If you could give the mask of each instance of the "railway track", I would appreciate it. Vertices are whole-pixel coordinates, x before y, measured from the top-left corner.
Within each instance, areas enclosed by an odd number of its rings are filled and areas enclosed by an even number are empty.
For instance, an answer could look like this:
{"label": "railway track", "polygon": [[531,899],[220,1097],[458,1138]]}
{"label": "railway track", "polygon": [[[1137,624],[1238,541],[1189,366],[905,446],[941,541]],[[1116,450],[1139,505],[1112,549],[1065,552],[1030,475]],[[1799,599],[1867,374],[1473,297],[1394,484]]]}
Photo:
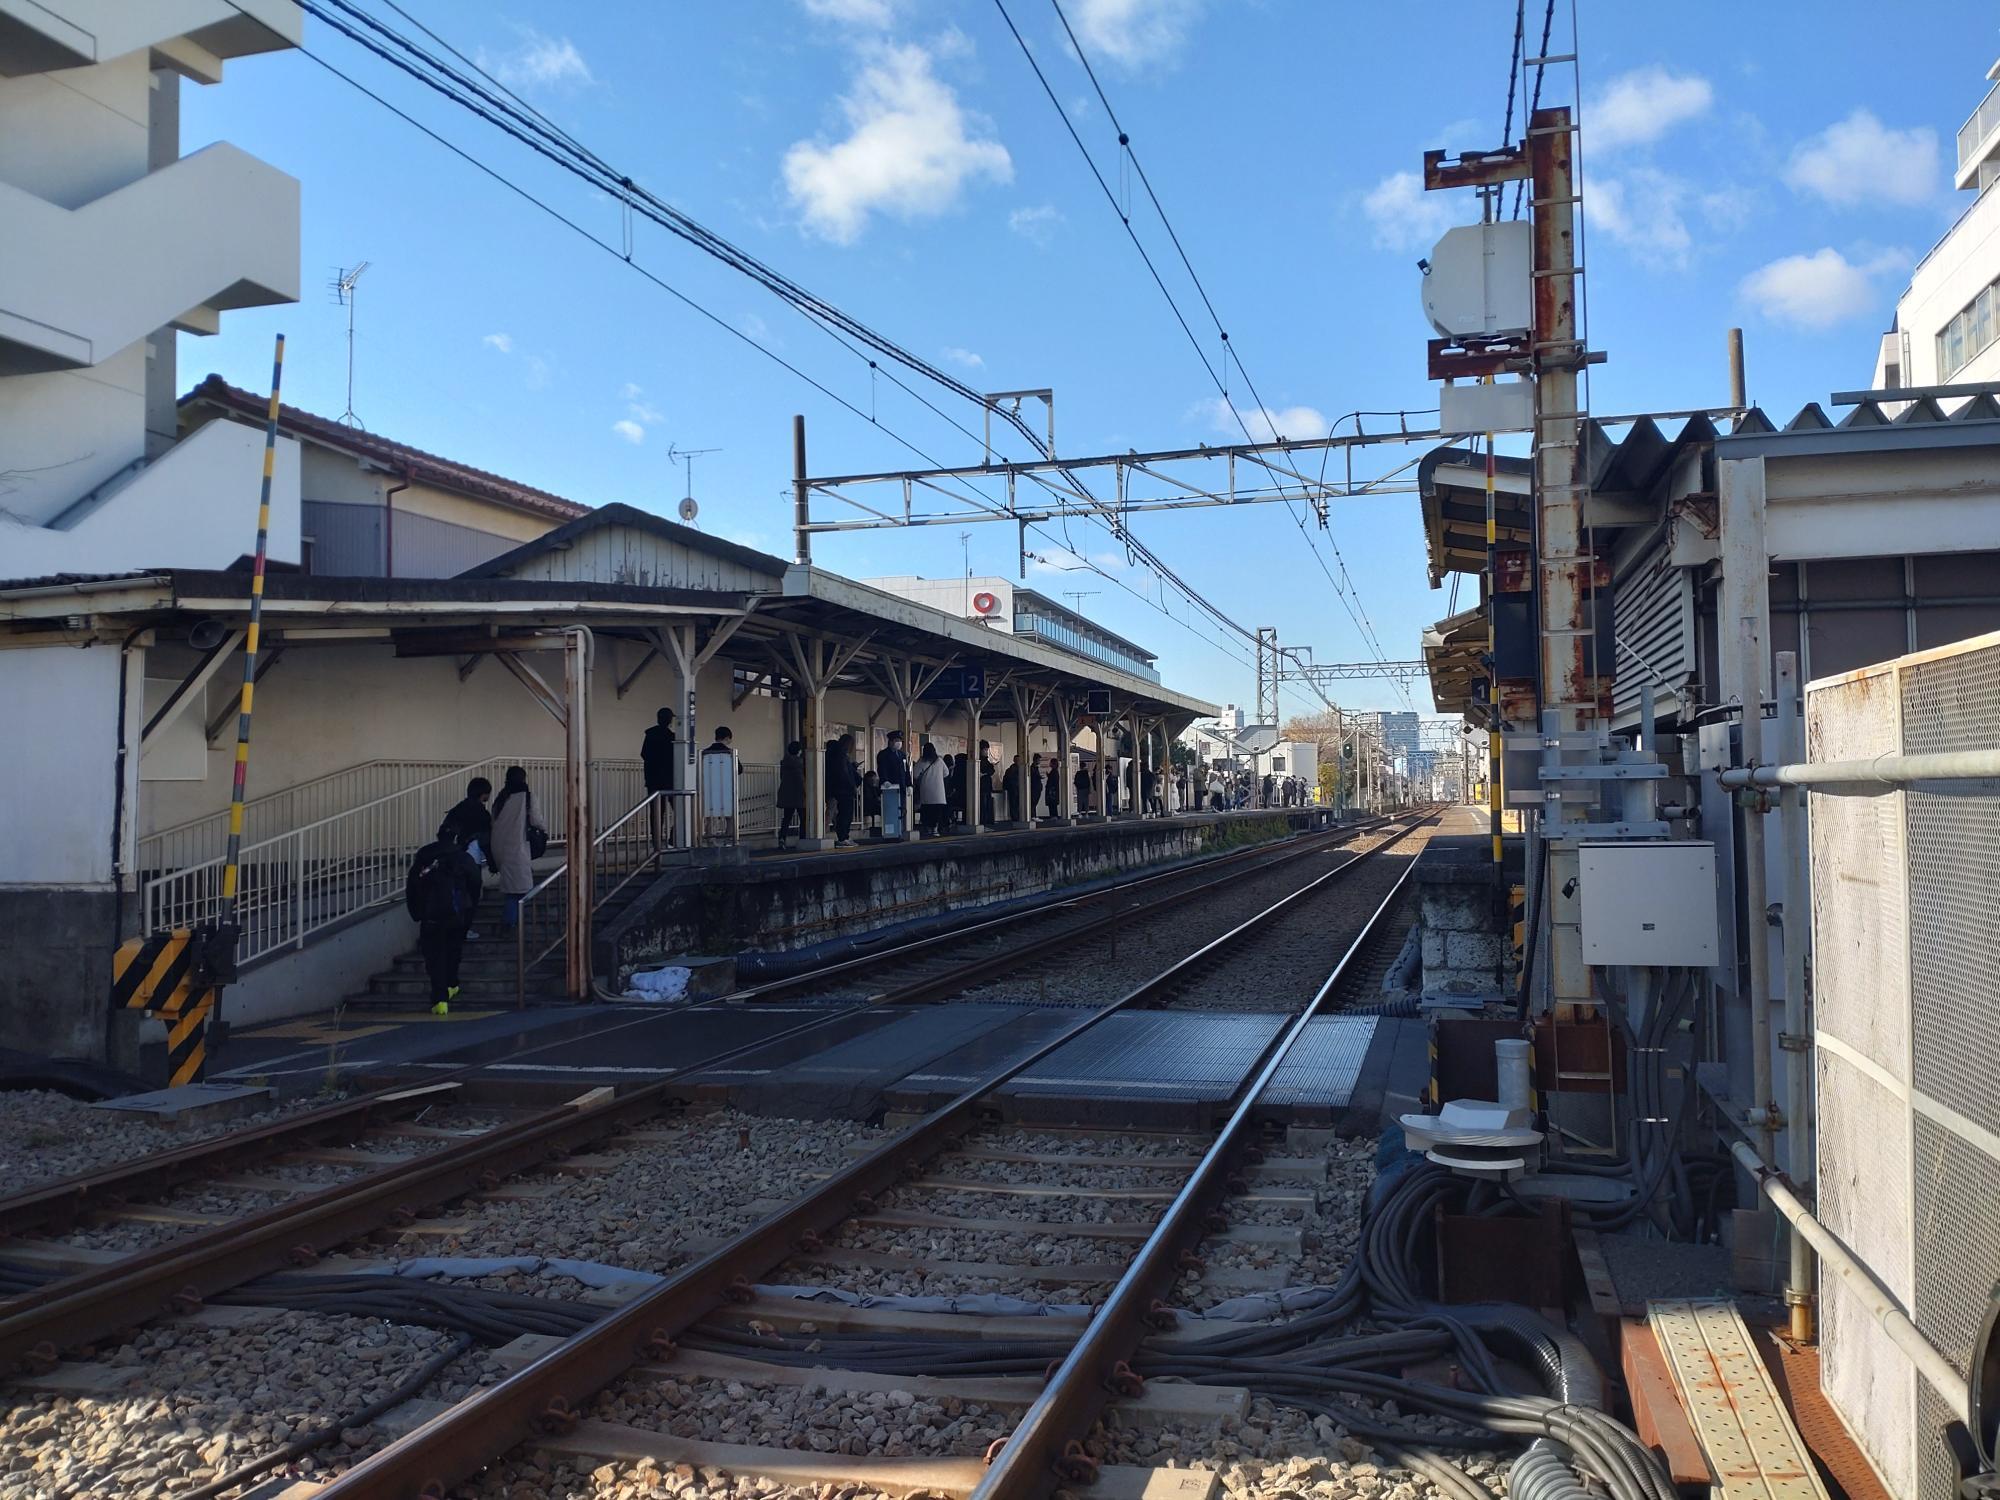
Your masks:
{"label": "railway track", "polygon": [[[789,1202],[722,1246],[642,1292],[501,1380],[431,1417],[327,1486],[326,1497],[443,1495],[520,1443],[571,1441],[598,1393],[659,1367],[671,1370],[683,1340],[728,1339],[710,1330],[717,1314],[768,1338],[780,1326],[817,1340],[820,1321],[835,1316],[811,1302],[779,1307],[754,1290],[761,1281],[803,1263],[857,1271],[871,1256],[829,1251],[846,1227],[946,1227],[884,1216],[898,1189],[977,1194],[977,1180],[935,1176],[940,1161],[987,1162],[1030,1156],[1056,1179],[1026,1196],[1055,1197],[1101,1179],[1109,1164],[1101,1153],[1076,1152],[1064,1157],[1010,1147],[985,1116],[989,1100],[1010,1082],[1117,1013],[1154,1003],[1303,897],[1294,891],[1262,913],[1179,959],[1118,1000],[1082,1015],[1049,1040]],[[1163,1301],[1177,1277],[1197,1267],[1193,1251],[1204,1234],[1226,1228],[1222,1200],[1242,1178],[1258,1138],[1260,1098],[1339,976],[1335,972],[1301,1003],[1219,1131],[1191,1156],[1180,1141],[1162,1167],[1170,1182],[1126,1190],[1118,1201],[1167,1205],[1128,1261],[1086,1277],[1108,1287],[1096,1312],[1063,1353],[1049,1382],[997,1449],[979,1487],[987,1494],[1044,1494],[1061,1473],[1079,1479],[1090,1466],[1079,1444],[1113,1392],[1139,1393],[1129,1365],[1141,1339],[1169,1317]],[[800,1459],[791,1471],[863,1472],[862,1483],[884,1479],[880,1466],[832,1465]],[[997,1232],[977,1218],[956,1218],[948,1229],[978,1236]],[[1363,856],[1321,876],[1308,891],[1365,865]],[[964,1465],[941,1488],[964,1491]],[[746,1305],[757,1315],[731,1320],[727,1310]],[[1072,1265],[1055,1271],[1058,1284],[1079,1274]],[[1140,1231],[1128,1220],[1116,1232],[1126,1238]]]}
{"label": "railway track", "polygon": [[[1394,821],[1382,819],[1271,846],[1253,846],[1194,865],[1140,876],[1083,896],[1065,898],[914,942],[888,945],[880,950],[685,1008],[689,1011],[856,990],[863,1004],[906,1003],[945,995],[973,980],[998,976],[1067,945],[1081,943],[1140,909],[1167,910],[1222,883],[1278,867],[1348,839],[1364,838]],[[478,1063],[418,1085],[396,1084],[264,1124],[49,1182],[0,1201],[0,1244],[41,1235],[66,1235],[87,1224],[123,1219],[139,1223],[199,1225],[203,1214],[147,1207],[205,1182],[245,1175],[287,1158],[328,1163],[326,1152],[347,1152],[347,1165],[369,1167],[367,1140],[438,1134],[435,1125],[402,1132],[394,1127],[450,1103],[455,1083],[479,1075]],[[831,1025],[839,1012],[758,1042],[761,1047]],[[568,1043],[562,1042],[509,1054],[515,1064]],[[623,1025],[649,1025],[663,1018],[651,1013]],[[288,1196],[286,1184],[272,1183],[264,1190]],[[718,1055],[701,1060],[704,1068],[727,1060]]]}
{"label": "railway track", "polygon": [[[873,973],[878,984],[863,1001],[665,1075],[659,1082],[612,1098],[599,1091],[579,1102],[479,1128],[429,1126],[414,1118],[428,1109],[449,1108],[459,1079],[389,1089],[246,1131],[49,1184],[0,1204],[0,1291],[15,1294],[0,1301],[0,1369],[48,1367],[64,1353],[180,1311],[266,1274],[309,1266],[322,1255],[379,1231],[417,1224],[435,1207],[648,1126],[676,1104],[675,1081],[835,1023],[856,1008],[935,999],[1097,934],[1112,922],[1130,920],[1135,904],[1185,903],[1223,882],[1283,867],[1368,826],[1221,857],[1189,871],[1164,872],[1062,907],[1054,932],[1031,912],[983,925],[1017,935],[1013,944],[939,966],[937,940],[895,947],[835,967],[842,980]],[[115,1259],[76,1239],[78,1229],[106,1223],[151,1225],[161,1233]],[[251,1195],[249,1215],[177,1210],[172,1197],[201,1183]],[[795,992],[806,979],[781,981],[735,997],[744,1004]]]}

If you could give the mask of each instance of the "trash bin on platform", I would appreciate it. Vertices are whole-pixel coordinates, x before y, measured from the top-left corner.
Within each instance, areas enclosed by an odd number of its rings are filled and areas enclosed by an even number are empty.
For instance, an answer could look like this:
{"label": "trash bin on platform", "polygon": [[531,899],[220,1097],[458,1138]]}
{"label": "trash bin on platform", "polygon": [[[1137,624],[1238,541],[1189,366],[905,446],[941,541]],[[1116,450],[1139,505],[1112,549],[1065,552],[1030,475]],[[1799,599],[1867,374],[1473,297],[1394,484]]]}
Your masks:
{"label": "trash bin on platform", "polygon": [[908,794],[908,788],[885,785],[880,788],[881,804],[881,831],[884,839],[901,839],[905,834],[905,800]]}

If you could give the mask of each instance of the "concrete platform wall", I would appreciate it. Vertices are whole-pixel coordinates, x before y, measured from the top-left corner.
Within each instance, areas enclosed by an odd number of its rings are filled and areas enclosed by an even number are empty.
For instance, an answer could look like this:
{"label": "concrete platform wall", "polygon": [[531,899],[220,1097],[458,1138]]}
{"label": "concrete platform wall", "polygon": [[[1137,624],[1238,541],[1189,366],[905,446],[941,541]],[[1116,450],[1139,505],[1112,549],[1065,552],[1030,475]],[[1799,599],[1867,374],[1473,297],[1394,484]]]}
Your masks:
{"label": "concrete platform wall", "polygon": [[606,982],[622,985],[633,971],[686,955],[790,954],[802,965],[824,946],[848,937],[900,926],[916,927],[1132,871],[1175,863],[1281,837],[1320,822],[1324,810],[1305,809],[1254,814],[1125,821],[815,855],[753,865],[686,866],[662,878],[598,936],[597,967]]}

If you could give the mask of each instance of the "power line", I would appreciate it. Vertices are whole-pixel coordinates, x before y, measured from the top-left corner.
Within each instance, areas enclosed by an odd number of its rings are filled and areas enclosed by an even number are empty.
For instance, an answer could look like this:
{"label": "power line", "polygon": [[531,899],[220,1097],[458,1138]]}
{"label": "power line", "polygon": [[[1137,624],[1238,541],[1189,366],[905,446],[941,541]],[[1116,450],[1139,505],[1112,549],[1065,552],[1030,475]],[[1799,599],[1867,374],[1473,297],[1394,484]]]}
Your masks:
{"label": "power line", "polygon": [[[996,6],[1115,213],[1232,416],[1249,441],[1257,441],[1229,395],[1228,386],[1209,359],[1154,262],[1057,96],[1002,0],[995,0]],[[1181,242],[1105,92],[1058,0],[1051,3],[1118,137],[1118,141],[1162,223],[1220,338],[1226,365],[1234,364],[1273,437],[1281,439],[1274,422]],[[1296,507],[1289,507],[1317,562],[1371,649],[1381,651],[1349,578],[1345,587],[1334,578]],[[1337,559],[1339,546],[1328,537]]]}
{"label": "power line", "polygon": [[[1534,112],[1539,109],[1545,71],[1555,14],[1556,0],[1547,0],[1538,52],[1531,100],[1527,117],[1531,120]],[[1517,220],[1521,217],[1527,183],[1525,179],[1517,184],[1511,217]]]}
{"label": "power line", "polygon": [[[593,186],[616,195],[628,210],[637,205],[646,217],[709,252],[773,292],[841,346],[898,387],[968,437],[979,437],[882,364],[848,342],[850,336],[985,408],[984,397],[748,255],[638,187],[419,22],[419,29],[493,85],[485,89],[347,0],[330,2],[407,55],[401,58],[311,0],[293,0],[308,14]],[[538,199],[303,47],[307,55],[444,145],[636,269],[698,311],[936,466],[939,462],[842,397],[635,263],[630,242],[616,248]],[[1114,517],[1100,517],[1132,556],[1222,625],[1248,639],[1251,634],[1197,592]],[[1033,431],[1015,414],[1002,409],[1002,418],[1041,449]],[[1002,509],[997,502],[962,483],[975,501],[991,510]]]}
{"label": "power line", "polygon": [[[1119,147],[1132,166],[1218,334],[1224,353],[1224,365],[1234,364],[1274,440],[1283,438],[1229,335],[1143,167],[1059,0],[1050,2],[1118,138]],[[1257,441],[1229,395],[1228,386],[1209,359],[1120,202],[1109,185],[1002,0],[995,0],[997,9],[1120,222],[1234,420],[1249,441]],[[1327,538],[1346,585],[1334,577],[1295,504],[1287,506],[1315,559],[1369,648],[1380,659],[1387,658],[1357,594],[1336,541]]]}

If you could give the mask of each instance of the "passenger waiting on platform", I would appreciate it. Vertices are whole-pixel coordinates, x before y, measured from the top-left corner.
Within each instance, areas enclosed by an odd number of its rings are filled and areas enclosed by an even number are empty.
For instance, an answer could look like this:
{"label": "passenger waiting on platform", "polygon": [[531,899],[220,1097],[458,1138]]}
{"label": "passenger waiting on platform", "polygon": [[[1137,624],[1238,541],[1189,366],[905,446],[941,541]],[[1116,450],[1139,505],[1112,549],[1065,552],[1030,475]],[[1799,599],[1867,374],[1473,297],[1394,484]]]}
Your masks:
{"label": "passenger waiting on platform", "polygon": [[492,807],[494,857],[498,864],[500,890],[505,898],[504,926],[511,932],[517,925],[521,898],[534,888],[532,863],[537,840],[545,850],[548,836],[535,810],[525,768],[513,765],[506,770],[502,789]]}
{"label": "passenger waiting on platform", "polygon": [[474,777],[468,782],[466,797],[446,812],[438,830],[438,838],[451,840],[494,873],[498,874],[499,866],[492,852],[492,818],[487,805],[492,794],[492,785],[486,777]]}
{"label": "passenger waiting on platform", "polygon": [[994,778],[995,768],[990,752],[989,741],[981,740],[978,746],[977,766],[979,799],[979,821],[982,826],[991,826],[996,820],[996,811]]}
{"label": "passenger waiting on platform", "polygon": [[935,836],[944,833],[948,804],[948,779],[945,765],[938,755],[935,745],[927,741],[923,746],[915,771],[914,783],[920,818],[920,830],[924,835]]}
{"label": "passenger waiting on platform", "polygon": [[852,847],[851,834],[860,784],[854,761],[855,741],[851,732],[829,742],[826,754],[826,776],[827,796],[833,806],[833,828],[835,835],[835,847]]}
{"label": "passenger waiting on platform", "polygon": [[777,847],[782,850],[786,849],[788,832],[803,836],[806,801],[804,746],[802,741],[795,740],[788,743],[778,768],[776,807],[778,812]]}
{"label": "passenger waiting on platform", "polygon": [[444,1014],[459,992],[459,972],[462,952],[482,892],[481,868],[456,837],[449,818],[438,839],[417,852],[406,878],[405,903],[410,917],[419,924],[419,944],[429,982],[431,1004],[435,1013]]}
{"label": "passenger waiting on platform", "polygon": [[[655,725],[647,729],[642,739],[640,756],[642,763],[645,789],[648,795],[675,790],[677,761],[673,710],[663,707],[657,711]],[[671,843],[674,833],[668,798],[654,801],[651,813],[652,832],[656,843]]]}
{"label": "passenger waiting on platform", "polygon": [[[1123,810],[1129,813],[1142,810],[1136,792],[1137,757],[1126,763],[1124,775]],[[1108,794],[1108,800],[1115,799]]]}
{"label": "passenger waiting on platform", "polygon": [[1060,815],[1061,776],[1056,761],[1052,756],[1045,779],[1044,800],[1048,815],[1052,817]]}
{"label": "passenger waiting on platform", "polygon": [[879,830],[882,816],[882,790],[878,773],[871,769],[862,774],[861,781],[862,813],[865,829],[871,832]]}
{"label": "passenger waiting on platform", "polygon": [[1206,791],[1211,810],[1219,812],[1223,810],[1225,791],[1225,785],[1220,771],[1212,769],[1206,783]]}
{"label": "passenger waiting on platform", "polygon": [[1031,821],[1039,815],[1039,809],[1043,801],[1045,777],[1040,752],[1032,753],[1029,768],[1029,795],[1025,817]]}
{"label": "passenger waiting on platform", "polygon": [[1148,773],[1147,783],[1150,811],[1156,816],[1165,816],[1164,792],[1164,774],[1156,768]]}
{"label": "passenger waiting on platform", "polygon": [[1276,782],[1274,776],[1268,773],[1263,777],[1262,788],[1263,807],[1269,808],[1274,805]]}
{"label": "passenger waiting on platform", "polygon": [[946,756],[946,791],[949,809],[947,823],[955,824],[963,821],[965,804],[965,755]]}
{"label": "passenger waiting on platform", "polygon": [[1000,787],[1007,799],[1009,812],[1010,821],[1022,821],[1024,817],[1021,799],[1021,764],[1017,757],[1008,767],[1001,779]]}
{"label": "passenger waiting on platform", "polygon": [[910,784],[910,754],[902,746],[902,730],[889,730],[887,743],[876,751],[876,780],[882,800],[882,832],[901,839],[907,831],[906,820],[916,817],[916,809],[904,795],[904,788]]}
{"label": "passenger waiting on platform", "polygon": [[1086,814],[1092,811],[1092,797],[1091,792],[1093,778],[1089,767],[1080,765],[1074,777],[1077,811]]}

